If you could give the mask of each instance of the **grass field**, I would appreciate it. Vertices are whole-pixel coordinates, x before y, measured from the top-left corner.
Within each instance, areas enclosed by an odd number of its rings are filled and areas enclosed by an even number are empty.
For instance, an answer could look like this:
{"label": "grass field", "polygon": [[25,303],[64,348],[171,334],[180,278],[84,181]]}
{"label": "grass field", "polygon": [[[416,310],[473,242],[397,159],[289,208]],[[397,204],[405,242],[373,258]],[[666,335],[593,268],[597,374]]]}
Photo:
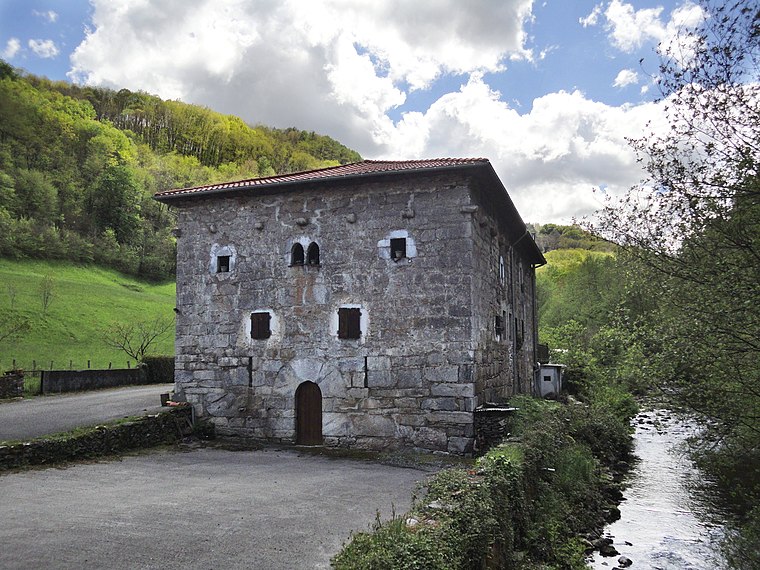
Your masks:
{"label": "grass field", "polygon": [[[102,339],[103,330],[112,323],[155,319],[158,315],[172,318],[175,304],[175,282],[156,285],[139,281],[113,271],[92,266],[82,266],[44,261],[15,261],[0,259],[0,312],[15,310],[29,319],[32,328],[21,339],[0,342],[0,370],[9,370],[15,359],[17,367],[26,370],[53,367],[58,369],[87,368],[88,359],[92,368],[127,367],[128,356],[117,349],[110,348]],[[161,338],[150,352],[155,354],[174,355],[173,329]],[[43,312],[41,285],[46,276],[51,276],[53,296],[47,311]]]}

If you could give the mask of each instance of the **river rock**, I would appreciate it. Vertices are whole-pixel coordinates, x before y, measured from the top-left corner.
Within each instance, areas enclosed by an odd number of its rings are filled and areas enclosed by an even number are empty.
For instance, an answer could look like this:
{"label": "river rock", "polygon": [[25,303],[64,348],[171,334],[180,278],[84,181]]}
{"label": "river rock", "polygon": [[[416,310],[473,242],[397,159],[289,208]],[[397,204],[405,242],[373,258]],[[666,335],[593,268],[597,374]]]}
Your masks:
{"label": "river rock", "polygon": [[620,554],[615,548],[612,544],[606,544],[601,546],[599,550],[601,556],[607,557],[611,557],[616,556]]}
{"label": "river rock", "polygon": [[605,520],[609,523],[619,520],[621,517],[620,509],[616,506],[612,505],[606,509],[605,516]]}
{"label": "river rock", "polygon": [[614,542],[611,538],[605,537],[600,537],[593,541],[592,544],[593,545],[595,550],[599,550],[603,546],[610,545]]}
{"label": "river rock", "polygon": [[621,568],[626,568],[632,565],[633,561],[625,556],[620,556],[618,559],[618,563]]}

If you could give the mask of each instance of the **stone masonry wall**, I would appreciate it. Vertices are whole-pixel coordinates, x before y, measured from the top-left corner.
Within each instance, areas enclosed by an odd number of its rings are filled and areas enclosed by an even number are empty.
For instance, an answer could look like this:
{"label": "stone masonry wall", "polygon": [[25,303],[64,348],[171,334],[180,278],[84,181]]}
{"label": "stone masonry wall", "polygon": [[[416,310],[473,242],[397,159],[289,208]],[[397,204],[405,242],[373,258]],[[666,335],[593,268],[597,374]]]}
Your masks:
{"label": "stone masonry wall", "polygon": [[[211,418],[219,433],[289,441],[296,437],[295,391],[302,382],[315,382],[321,390],[324,444],[370,449],[404,446],[457,453],[469,452],[473,442],[473,411],[479,402],[475,395],[473,326],[480,326],[471,309],[474,228],[468,179],[425,176],[393,177],[393,184],[362,183],[332,189],[298,190],[265,196],[219,197],[186,202],[179,209],[177,288],[176,394],[193,404],[198,415]],[[361,308],[361,339],[337,339],[339,307]],[[320,265],[290,266],[291,248],[296,241],[306,250],[313,241],[319,245]],[[251,313],[270,312],[271,337],[265,340],[251,339]],[[390,239],[406,238],[407,258],[391,260]],[[217,273],[217,257],[229,255],[229,272]]]}
{"label": "stone masonry wall", "polygon": [[0,399],[5,399],[23,397],[24,385],[24,375],[20,372],[6,372],[0,376]]}
{"label": "stone masonry wall", "polygon": [[[478,204],[478,210],[473,216],[473,258],[477,277],[473,282],[473,325],[475,352],[475,391],[480,403],[502,403],[515,393],[528,393],[532,390],[535,345],[533,268],[523,258],[515,243],[511,243],[505,221],[496,215],[499,209],[486,192],[476,191],[473,195],[473,203]],[[528,235],[522,239],[533,239]]]}

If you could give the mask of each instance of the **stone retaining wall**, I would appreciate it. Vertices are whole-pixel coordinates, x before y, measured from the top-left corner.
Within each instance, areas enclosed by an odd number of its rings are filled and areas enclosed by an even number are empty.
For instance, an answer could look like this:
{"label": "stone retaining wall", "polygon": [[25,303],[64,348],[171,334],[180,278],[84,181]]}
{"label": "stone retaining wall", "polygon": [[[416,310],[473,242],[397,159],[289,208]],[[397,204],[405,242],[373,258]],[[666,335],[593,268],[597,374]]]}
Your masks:
{"label": "stone retaining wall", "polygon": [[133,369],[81,370],[59,370],[41,371],[41,390],[43,394],[90,390],[132,385],[138,385],[147,383],[145,374],[142,368]]}
{"label": "stone retaining wall", "polygon": [[159,414],[147,416],[129,422],[113,425],[101,425],[80,433],[46,439],[40,439],[8,445],[0,445],[0,471],[37,465],[50,465],[68,461],[92,458],[134,449],[151,447],[156,445],[174,442],[192,431],[192,411],[190,407],[181,407],[168,410]]}
{"label": "stone retaining wall", "polygon": [[509,434],[509,418],[516,410],[516,408],[504,407],[483,407],[475,410],[474,417],[476,440],[475,446],[478,453],[485,453],[492,447],[502,442]]}
{"label": "stone retaining wall", "polygon": [[23,397],[24,383],[24,377],[23,373],[17,372],[8,372],[0,376],[0,399]]}

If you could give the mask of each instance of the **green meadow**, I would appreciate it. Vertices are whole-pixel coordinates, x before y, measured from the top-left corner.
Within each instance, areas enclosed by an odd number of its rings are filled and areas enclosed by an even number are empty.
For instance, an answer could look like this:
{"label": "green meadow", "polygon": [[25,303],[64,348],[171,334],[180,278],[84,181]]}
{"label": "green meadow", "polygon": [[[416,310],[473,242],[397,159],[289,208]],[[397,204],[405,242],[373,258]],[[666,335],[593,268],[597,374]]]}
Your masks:
{"label": "green meadow", "polygon": [[[145,321],[161,317],[172,318],[175,304],[175,282],[155,284],[140,281],[114,271],[93,266],[79,266],[68,263],[31,260],[15,261],[0,258],[0,312],[14,311],[27,318],[32,328],[19,339],[0,341],[0,370],[10,370],[15,359],[17,368],[28,370],[53,367],[59,369],[72,367],[76,369],[86,368],[89,360],[91,368],[127,367],[128,356],[120,350],[109,347],[103,339],[103,333],[112,323]],[[173,331],[169,330],[150,350],[151,354],[174,355]],[[46,278],[52,285],[52,297],[45,312],[43,308],[43,284]],[[129,365],[134,366],[135,362],[130,360]]]}

